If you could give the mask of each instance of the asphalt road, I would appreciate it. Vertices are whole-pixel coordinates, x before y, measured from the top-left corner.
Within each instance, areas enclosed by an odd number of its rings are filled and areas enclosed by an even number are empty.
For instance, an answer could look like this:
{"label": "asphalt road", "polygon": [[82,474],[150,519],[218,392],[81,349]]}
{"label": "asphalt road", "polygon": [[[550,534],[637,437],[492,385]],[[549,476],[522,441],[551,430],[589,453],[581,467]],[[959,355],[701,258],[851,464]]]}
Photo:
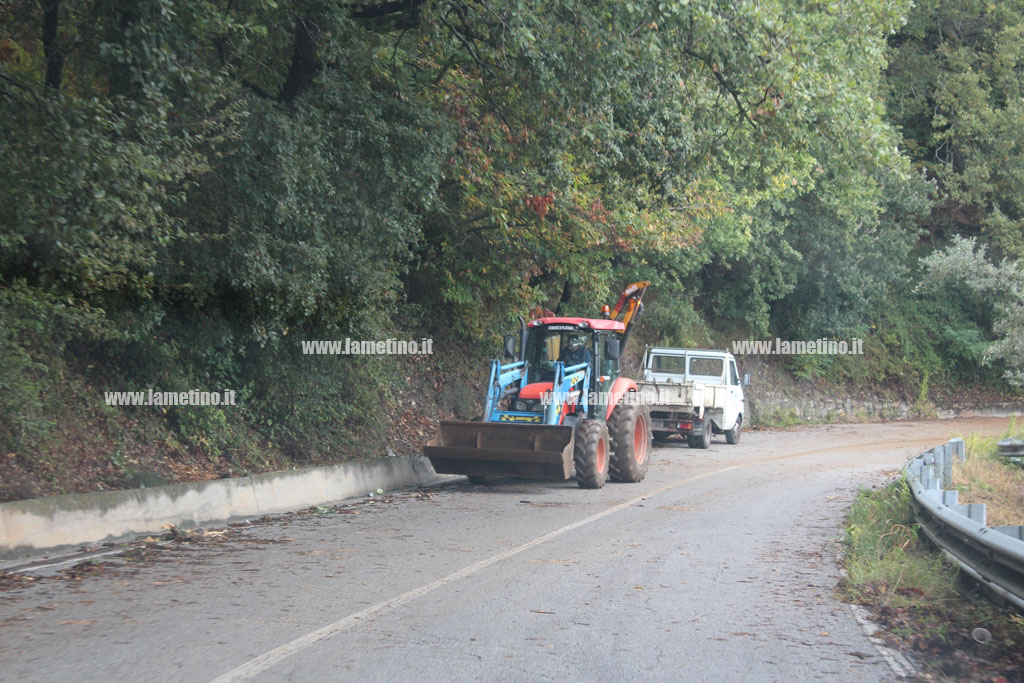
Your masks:
{"label": "asphalt road", "polygon": [[736,447],[717,437],[709,450],[692,450],[675,441],[657,449],[645,482],[613,485],[591,492],[571,483],[506,481],[490,487],[458,485],[421,493],[406,492],[206,535],[189,542],[138,547],[126,557],[104,556],[100,565],[74,571],[79,579],[50,575],[0,592],[0,681],[244,681],[451,680],[694,681],[893,680],[892,672],[835,593],[842,519],[858,487],[882,484],[911,456],[958,433],[1003,431],[1008,420],[993,418],[875,425],[838,425],[746,433]]}

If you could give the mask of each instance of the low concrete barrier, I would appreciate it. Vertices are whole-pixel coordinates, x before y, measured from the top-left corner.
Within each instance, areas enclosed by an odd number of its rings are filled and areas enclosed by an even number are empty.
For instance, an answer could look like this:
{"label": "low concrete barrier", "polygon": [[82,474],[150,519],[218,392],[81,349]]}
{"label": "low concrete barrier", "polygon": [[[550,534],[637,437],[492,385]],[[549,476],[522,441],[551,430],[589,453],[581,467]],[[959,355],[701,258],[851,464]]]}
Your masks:
{"label": "low concrete barrier", "polygon": [[9,557],[26,551],[110,541],[130,535],[157,532],[170,524],[184,528],[299,509],[363,495],[378,489],[386,490],[437,483],[458,477],[442,477],[436,474],[428,459],[420,454],[346,463],[234,478],[130,490],[53,496],[0,504],[0,557]]}

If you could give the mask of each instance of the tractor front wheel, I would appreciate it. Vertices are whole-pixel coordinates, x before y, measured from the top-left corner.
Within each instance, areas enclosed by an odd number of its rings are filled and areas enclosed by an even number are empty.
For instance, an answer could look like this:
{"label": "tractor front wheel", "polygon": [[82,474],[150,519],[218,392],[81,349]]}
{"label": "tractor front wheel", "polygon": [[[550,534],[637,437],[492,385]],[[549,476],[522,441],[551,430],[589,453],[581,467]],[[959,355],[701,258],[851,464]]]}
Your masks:
{"label": "tractor front wheel", "polygon": [[608,426],[612,444],[612,455],[610,463],[610,473],[613,481],[632,482],[642,481],[646,474],[650,457],[652,432],[649,408],[645,405],[619,403],[613,410],[608,422]]}
{"label": "tractor front wheel", "polygon": [[580,488],[599,488],[603,487],[607,478],[609,469],[609,433],[605,422],[598,420],[582,420],[576,427],[574,447],[574,461],[577,482]]}

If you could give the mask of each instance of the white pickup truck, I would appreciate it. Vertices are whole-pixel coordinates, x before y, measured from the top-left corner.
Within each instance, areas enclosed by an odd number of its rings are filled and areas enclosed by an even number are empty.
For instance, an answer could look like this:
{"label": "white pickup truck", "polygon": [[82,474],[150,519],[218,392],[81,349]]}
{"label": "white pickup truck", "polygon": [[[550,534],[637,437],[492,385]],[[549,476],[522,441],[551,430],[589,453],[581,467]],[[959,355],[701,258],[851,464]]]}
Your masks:
{"label": "white pickup truck", "polygon": [[663,440],[673,434],[682,434],[691,448],[708,448],[713,434],[725,434],[728,444],[738,443],[746,411],[742,387],[749,385],[749,375],[739,376],[734,355],[725,351],[660,347],[647,347],[642,362],[644,380],[638,383],[638,390],[650,407],[653,435],[656,440]]}

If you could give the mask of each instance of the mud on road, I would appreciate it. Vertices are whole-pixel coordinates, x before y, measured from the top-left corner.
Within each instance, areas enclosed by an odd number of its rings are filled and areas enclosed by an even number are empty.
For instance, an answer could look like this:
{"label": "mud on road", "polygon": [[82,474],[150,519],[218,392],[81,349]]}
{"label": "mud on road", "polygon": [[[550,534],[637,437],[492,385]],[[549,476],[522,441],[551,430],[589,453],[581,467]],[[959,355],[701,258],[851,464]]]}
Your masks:
{"label": "mud on road", "polygon": [[106,556],[65,576],[10,582],[0,596],[0,679],[25,681],[104,680],[374,680],[416,678],[551,680],[889,680],[892,672],[834,591],[839,578],[836,553],[844,515],[858,487],[882,484],[911,456],[958,433],[1000,433],[1008,419],[988,419],[801,427],[775,431],[750,431],[733,447],[717,436],[710,450],[694,450],[673,439],[656,449],[646,481],[585,491],[574,484],[504,480],[492,486],[461,485],[325,507],[201,537],[138,544],[125,556]]}

